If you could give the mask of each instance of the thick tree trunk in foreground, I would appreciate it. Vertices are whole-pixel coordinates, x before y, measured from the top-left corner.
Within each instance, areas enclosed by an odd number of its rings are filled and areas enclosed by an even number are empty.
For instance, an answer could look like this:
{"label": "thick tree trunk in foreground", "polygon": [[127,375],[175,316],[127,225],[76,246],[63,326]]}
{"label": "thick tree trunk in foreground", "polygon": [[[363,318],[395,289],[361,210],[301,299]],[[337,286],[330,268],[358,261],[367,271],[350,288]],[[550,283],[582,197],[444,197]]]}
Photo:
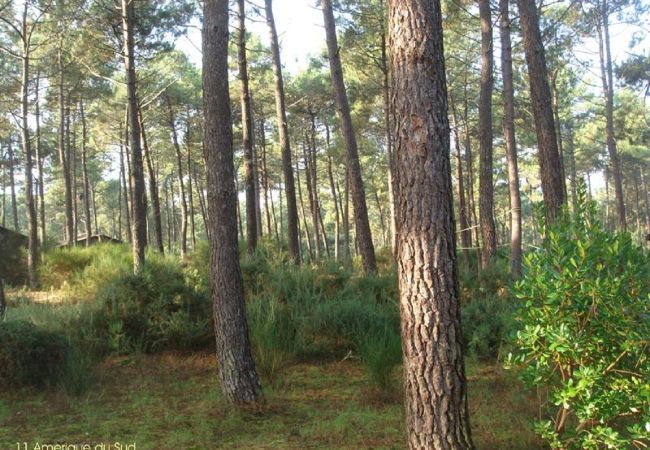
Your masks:
{"label": "thick tree trunk in foreground", "polygon": [[228,75],[228,0],[204,0],[203,54],[204,116],[204,147],[208,181],[208,204],[210,209],[212,298],[213,302],[217,353],[222,390],[226,399],[231,403],[240,405],[257,403],[261,397],[261,390],[252,356],[245,311],[243,280],[239,262],[236,218],[235,214],[237,201],[234,186],[233,150]]}
{"label": "thick tree trunk in foreground", "polygon": [[247,251],[250,256],[256,251],[258,233],[257,230],[257,221],[256,200],[254,160],[253,153],[253,129],[251,99],[250,97],[246,50],[245,4],[245,0],[238,0],[238,17],[239,21],[238,40],[238,62],[241,91],[240,97],[242,112],[242,128],[244,157],[244,187],[246,199],[246,229]]}
{"label": "thick tree trunk in foreground", "polygon": [[281,151],[285,186],[284,188],[287,202],[288,248],[290,256],[296,264],[300,264],[300,252],[298,232],[298,214],[293,172],[292,168],[291,153],[287,124],[285,96],[279,45],[272,7],[272,0],[265,0],[266,18],[270,33],[274,76],[275,80],[275,93],[277,120]]}
{"label": "thick tree trunk in foreground", "polygon": [[341,124],[341,130],[345,143],[347,155],[347,163],[350,179],[350,183],[356,227],[356,235],[363,266],[366,273],[374,273],[377,269],[373,243],[368,216],[365,194],[358,153],[356,138],[354,132],[344,80],[337,39],[331,0],[321,0],[324,19],[333,92],[336,101],[338,113]]}
{"label": "thick tree trunk in foreground", "polygon": [[473,448],[470,434],[465,376],[461,341],[460,312],[450,160],[450,145],[440,3],[429,0],[389,0],[389,42],[391,75],[391,102],[393,111],[397,177],[396,204],[398,226],[398,273],[404,361],[405,401],[408,440],[410,449],[461,450]]}
{"label": "thick tree trunk in foreground", "polygon": [[542,38],[539,23],[536,4],[534,0],[518,0],[520,18],[529,77],[531,100],[535,121],[535,125],[538,144],[538,157],[540,168],[540,175],[547,221],[556,218],[562,205],[565,201],[561,173],[561,164],[557,144],[549,84]]}
{"label": "thick tree trunk in foreground", "polygon": [[131,211],[133,262],[135,274],[141,270],[145,262],[145,251],[147,243],[147,213],[146,196],[140,136],[140,124],[138,118],[138,104],[135,65],[133,28],[135,19],[134,15],[135,9],[134,0],[122,0],[122,18],[124,49],[124,59],[127,85],[128,103],[130,159]]}
{"label": "thick tree trunk in foreground", "polygon": [[508,166],[508,182],[510,206],[511,275],[517,279],[521,273],[522,243],[521,216],[521,203],[519,187],[519,180],[514,121],[515,116],[514,105],[514,90],[512,60],[512,51],[510,31],[509,0],[500,0],[501,63],[504,87],[503,92],[503,102],[504,112],[503,127],[506,146],[506,155]]}
{"label": "thick tree trunk in foreground", "polygon": [[484,270],[491,264],[496,255],[496,230],[494,218],[493,162],[492,95],[494,83],[493,72],[493,45],[490,0],[479,0],[482,49],[481,76],[481,83],[479,105],[479,151],[480,155],[479,168],[479,206],[480,226],[483,244],[483,250],[481,254],[481,266]]}

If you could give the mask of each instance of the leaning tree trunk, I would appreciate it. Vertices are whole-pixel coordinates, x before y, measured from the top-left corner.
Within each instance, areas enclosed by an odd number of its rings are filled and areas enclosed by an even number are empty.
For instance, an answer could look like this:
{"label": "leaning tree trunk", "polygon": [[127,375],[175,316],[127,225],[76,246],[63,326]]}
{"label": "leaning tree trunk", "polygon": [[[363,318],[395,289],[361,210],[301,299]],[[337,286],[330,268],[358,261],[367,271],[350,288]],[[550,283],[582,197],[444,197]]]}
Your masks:
{"label": "leaning tree trunk", "polygon": [[494,82],[493,75],[493,47],[491,13],[489,0],[478,0],[481,21],[482,51],[481,76],[481,82],[479,104],[479,151],[480,155],[479,174],[479,207],[480,225],[483,244],[483,250],[481,254],[481,268],[486,269],[492,262],[496,255],[496,230],[494,218],[493,162],[492,95]]}
{"label": "leaning tree trunk", "polygon": [[212,294],[217,353],[222,390],[226,399],[232,404],[255,404],[261,399],[261,389],[252,356],[245,311],[243,280],[239,262],[236,218],[235,213],[237,200],[234,185],[233,150],[228,75],[228,0],[205,0],[203,38],[204,136],[211,228],[211,264]]}
{"label": "leaning tree trunk", "polygon": [[545,210],[547,221],[555,219],[559,213],[561,206],[565,202],[563,184],[561,177],[561,164],[557,144],[549,84],[543,42],[541,34],[536,4],[534,0],[518,0],[519,11],[526,59],[528,68],[530,93],[538,144],[538,158],[540,169],[540,174]]}
{"label": "leaning tree trunk", "polygon": [[136,274],[143,268],[145,261],[145,251],[147,243],[147,208],[141,145],[140,138],[140,126],[138,118],[138,110],[137,85],[135,67],[134,44],[133,28],[135,19],[135,0],[122,0],[122,19],[124,50],[124,59],[126,75],[128,100],[130,157],[131,174],[130,178],[131,192],[133,268]]}
{"label": "leaning tree trunk", "polygon": [[511,275],[517,279],[521,273],[522,243],[521,214],[521,203],[519,187],[519,180],[514,121],[515,116],[514,105],[514,92],[511,37],[510,33],[509,0],[500,0],[501,65],[503,78],[503,102],[504,112],[503,127],[506,146],[506,155],[508,166],[508,182],[510,206]]}
{"label": "leaning tree trunk", "polygon": [[241,89],[240,97],[242,112],[242,131],[244,167],[244,187],[246,199],[246,229],[247,251],[250,256],[256,251],[258,234],[257,231],[257,217],[256,202],[255,177],[253,150],[253,138],[252,111],[250,94],[246,51],[245,0],[238,0],[238,16],[239,20],[238,41],[238,61]]}
{"label": "leaning tree trunk", "polygon": [[300,251],[298,231],[298,214],[290,145],[287,124],[285,96],[279,45],[272,7],[272,0],[265,0],[266,18],[270,33],[273,67],[275,82],[275,95],[278,126],[285,186],[284,188],[287,202],[288,247],[289,253],[295,264],[300,264]]}
{"label": "leaning tree trunk", "polygon": [[320,0],[323,11],[333,92],[336,101],[338,113],[341,124],[341,130],[347,151],[347,163],[350,179],[350,185],[354,211],[356,230],[356,235],[363,266],[366,273],[375,273],[377,268],[371,231],[369,221],[363,182],[356,140],[345,86],[336,33],[335,23],[331,0]]}
{"label": "leaning tree trunk", "polygon": [[397,259],[404,363],[406,423],[409,447],[413,449],[456,450],[473,448],[470,434],[460,321],[460,305],[450,160],[450,143],[440,3],[436,0],[389,0],[389,42],[391,75],[391,103],[393,112],[397,176],[396,205],[398,228],[398,255]]}

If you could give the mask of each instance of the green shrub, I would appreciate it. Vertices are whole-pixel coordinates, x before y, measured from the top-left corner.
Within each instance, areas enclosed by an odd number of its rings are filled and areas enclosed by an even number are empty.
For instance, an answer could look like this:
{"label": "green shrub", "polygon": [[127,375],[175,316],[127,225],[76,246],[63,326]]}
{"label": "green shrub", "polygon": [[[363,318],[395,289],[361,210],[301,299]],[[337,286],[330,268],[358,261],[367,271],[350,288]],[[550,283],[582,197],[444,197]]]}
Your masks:
{"label": "green shrub", "polygon": [[461,307],[463,338],[464,348],[467,354],[482,360],[497,359],[502,353],[502,348],[507,343],[509,335],[514,331],[513,308],[512,299],[508,297],[503,298],[495,295],[480,295],[472,299]]}
{"label": "green shrub", "polygon": [[166,350],[193,350],[206,347],[213,341],[211,323],[212,314],[207,292],[203,287],[190,284],[177,261],[169,258],[151,257],[140,274],[124,273],[98,291],[97,300],[99,307],[97,324],[98,328],[97,333],[108,343],[112,352],[120,354],[137,351],[150,352]]}
{"label": "green shrub", "polygon": [[59,333],[41,330],[31,323],[24,321],[5,321],[0,323],[0,387],[13,387],[54,385],[60,381],[65,373],[65,365],[70,352],[70,348],[65,336]]}
{"label": "green shrub", "polygon": [[644,448],[650,445],[650,353],[650,316],[648,312],[650,285],[650,273],[648,261],[641,248],[635,246],[629,234],[609,234],[597,221],[594,207],[586,200],[585,189],[582,185],[578,210],[573,220],[563,217],[545,231],[545,240],[541,249],[525,258],[524,278],[514,287],[514,294],[519,301],[518,318],[522,325],[515,342],[516,350],[513,360],[523,368],[522,377],[529,385],[542,387],[541,392],[547,392],[542,409],[544,418],[537,423],[537,432],[556,449]]}

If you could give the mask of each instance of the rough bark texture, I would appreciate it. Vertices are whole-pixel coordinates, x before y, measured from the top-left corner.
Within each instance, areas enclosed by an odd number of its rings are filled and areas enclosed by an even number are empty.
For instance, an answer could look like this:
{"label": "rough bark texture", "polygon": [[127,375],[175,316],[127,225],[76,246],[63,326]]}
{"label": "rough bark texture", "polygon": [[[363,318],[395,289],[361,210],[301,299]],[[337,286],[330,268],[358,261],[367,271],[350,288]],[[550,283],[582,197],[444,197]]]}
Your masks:
{"label": "rough bark texture", "polygon": [[240,97],[242,112],[242,128],[244,168],[244,187],[246,199],[246,232],[247,248],[248,254],[253,254],[256,248],[258,235],[257,228],[256,194],[255,185],[255,177],[253,149],[253,129],[251,99],[250,97],[246,50],[245,4],[245,0],[238,0],[238,17],[239,21],[238,38],[238,62],[241,94]]}
{"label": "rough bark texture", "polygon": [[612,173],[614,180],[614,185],[618,225],[621,230],[626,230],[627,227],[621,167],[614,130],[613,105],[614,98],[613,75],[609,31],[609,10],[607,0],[603,0],[600,4],[601,13],[600,22],[598,27],[599,45],[599,50],[601,69],[601,78],[605,100],[607,149],[608,150]]}
{"label": "rough bark texture", "polygon": [[514,90],[512,61],[511,28],[509,14],[509,0],[500,0],[499,4],[500,8],[501,65],[503,80],[503,105],[504,111],[503,126],[506,149],[506,155],[508,167],[508,181],[510,208],[511,271],[513,278],[518,278],[521,273],[522,243],[521,216],[521,203],[519,187],[519,180],[514,121],[515,116],[514,105]]}
{"label": "rough bark texture", "polygon": [[357,147],[344,80],[337,39],[331,0],[321,0],[321,6],[323,11],[333,92],[336,102],[342,133],[346,148],[349,177],[355,219],[356,235],[363,266],[366,273],[374,273],[377,269],[373,242],[369,222],[363,182]]}
{"label": "rough bark texture", "polygon": [[212,294],[217,354],[222,391],[229,402],[240,405],[257,403],[261,396],[261,390],[252,356],[245,311],[243,280],[239,262],[236,218],[235,214],[237,201],[234,186],[233,150],[228,75],[228,0],[205,0],[203,30],[204,146],[208,180],[208,205],[210,209]]}
{"label": "rough bark texture", "polygon": [[565,201],[561,176],[561,164],[557,144],[549,84],[542,38],[539,23],[536,4],[534,0],[518,0],[519,11],[529,78],[530,91],[538,145],[538,156],[542,189],[547,220],[551,220],[558,216],[560,208]]}
{"label": "rough bark texture", "polygon": [[406,418],[409,447],[413,449],[471,449],[466,387],[461,341],[460,312],[450,160],[450,145],[440,3],[434,0],[390,0],[388,25],[391,75],[391,103],[393,112],[396,159],[396,206],[398,226],[398,272],[404,365]]}
{"label": "rough bark texture", "polygon": [[124,57],[126,76],[128,100],[130,159],[131,173],[130,177],[131,193],[131,207],[132,243],[134,272],[140,272],[145,262],[145,250],[147,243],[147,213],[146,196],[140,136],[140,124],[138,118],[138,104],[135,65],[133,28],[134,24],[134,0],[122,0],[122,18],[124,49]]}
{"label": "rough bark texture", "polygon": [[298,215],[291,154],[286,115],[286,105],[279,45],[272,7],[272,0],[265,0],[266,19],[269,26],[275,84],[275,90],[276,110],[284,176],[284,188],[287,204],[287,234],[289,254],[296,264],[300,264],[300,252],[298,232]]}
{"label": "rough bark texture", "polygon": [[479,104],[479,152],[480,156],[479,167],[479,210],[480,226],[483,244],[483,249],[481,253],[481,267],[485,270],[496,256],[496,230],[494,218],[493,160],[492,93],[494,84],[493,71],[493,47],[491,13],[489,0],[478,0],[481,29],[482,58],[481,63],[481,80]]}

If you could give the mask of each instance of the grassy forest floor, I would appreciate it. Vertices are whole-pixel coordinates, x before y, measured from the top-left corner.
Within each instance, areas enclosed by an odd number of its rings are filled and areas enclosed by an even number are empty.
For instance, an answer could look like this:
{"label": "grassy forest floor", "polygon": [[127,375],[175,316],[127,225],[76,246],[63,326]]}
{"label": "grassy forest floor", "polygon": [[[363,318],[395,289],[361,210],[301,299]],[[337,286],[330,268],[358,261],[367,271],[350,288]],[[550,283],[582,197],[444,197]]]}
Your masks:
{"label": "grassy forest floor", "polygon": [[[15,449],[17,442],[27,442],[30,449],[37,443],[136,443],[137,449],[200,449],[223,448],[258,449],[308,448],[345,449],[399,449],[405,446],[401,402],[396,388],[394,398],[387,398],[375,390],[358,364],[353,360],[291,365],[271,386],[265,386],[266,403],[258,410],[240,411],[230,408],[222,400],[217,379],[215,358],[211,353],[190,355],[170,354],[111,358],[96,368],[93,387],[77,398],[55,390],[43,392],[28,390],[0,394],[0,449]],[[478,450],[531,450],[544,448],[533,432],[529,419],[535,415],[534,400],[527,397],[513,374],[502,369],[498,365],[468,361],[469,396],[473,435]]]}

